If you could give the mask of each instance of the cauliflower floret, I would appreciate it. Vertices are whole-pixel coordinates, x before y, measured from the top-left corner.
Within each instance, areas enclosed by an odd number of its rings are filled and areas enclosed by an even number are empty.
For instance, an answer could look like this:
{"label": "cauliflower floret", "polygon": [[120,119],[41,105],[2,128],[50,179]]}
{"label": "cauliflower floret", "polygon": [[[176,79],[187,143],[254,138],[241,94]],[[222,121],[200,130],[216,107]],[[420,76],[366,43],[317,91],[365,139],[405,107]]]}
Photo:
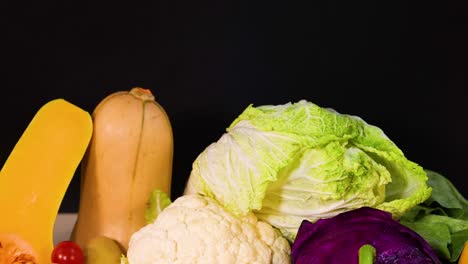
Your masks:
{"label": "cauliflower floret", "polygon": [[270,263],[290,263],[290,246],[287,240],[275,229],[267,223],[259,221],[253,213],[241,217],[237,217],[225,209],[221,205],[211,198],[195,194],[181,196],[161,212],[154,223],[148,225],[133,234],[130,240],[127,255],[130,264],[143,264],[172,263],[177,264],[188,263],[192,264],[201,263],[207,264],[212,263],[234,264],[241,263],[257,264]]}

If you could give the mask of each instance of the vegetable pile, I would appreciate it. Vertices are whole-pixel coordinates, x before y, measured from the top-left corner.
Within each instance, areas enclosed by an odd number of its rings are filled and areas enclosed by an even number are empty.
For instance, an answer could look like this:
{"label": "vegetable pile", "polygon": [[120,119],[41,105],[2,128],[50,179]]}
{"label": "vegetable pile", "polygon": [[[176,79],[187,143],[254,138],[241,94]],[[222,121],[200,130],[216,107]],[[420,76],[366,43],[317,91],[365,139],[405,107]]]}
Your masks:
{"label": "vegetable pile", "polygon": [[[281,105],[248,106],[231,124],[217,141],[206,147],[195,159],[182,196],[170,201],[173,152],[173,137],[169,116],[148,89],[134,88],[111,94],[102,100],[91,115],[68,103],[43,118],[34,119],[11,154],[0,174],[0,210],[13,212],[0,220],[0,263],[56,263],[119,264],[190,263],[310,263],[468,263],[468,202],[447,178],[406,158],[403,151],[379,128],[355,116],[343,114],[305,100]],[[82,171],[78,220],[69,241],[52,246],[52,227],[61,199],[80,160]],[[39,170],[34,172],[22,164],[30,164],[33,155],[41,155]],[[38,149],[49,144],[59,144],[60,153]],[[64,145],[56,143],[59,134],[74,139]],[[29,212],[35,212],[35,222],[26,216]],[[38,183],[48,180],[53,182],[45,187]],[[55,177],[60,171],[68,177]],[[48,204],[52,196],[54,203]]]}

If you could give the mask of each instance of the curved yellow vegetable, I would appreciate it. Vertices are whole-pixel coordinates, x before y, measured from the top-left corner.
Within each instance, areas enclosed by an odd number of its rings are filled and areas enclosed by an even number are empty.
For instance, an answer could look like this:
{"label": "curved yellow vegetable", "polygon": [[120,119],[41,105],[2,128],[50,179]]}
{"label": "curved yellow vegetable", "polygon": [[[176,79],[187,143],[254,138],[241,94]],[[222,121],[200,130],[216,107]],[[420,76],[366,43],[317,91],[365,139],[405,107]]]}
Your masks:
{"label": "curved yellow vegetable", "polygon": [[[7,159],[0,173],[0,261],[19,258],[17,263],[50,263],[51,254],[53,249],[53,228],[60,205],[71,180],[88,146],[92,133],[92,120],[88,113],[76,106],[62,99],[57,99],[49,102],[40,108],[22,135]],[[24,254],[18,258],[16,250]]]}

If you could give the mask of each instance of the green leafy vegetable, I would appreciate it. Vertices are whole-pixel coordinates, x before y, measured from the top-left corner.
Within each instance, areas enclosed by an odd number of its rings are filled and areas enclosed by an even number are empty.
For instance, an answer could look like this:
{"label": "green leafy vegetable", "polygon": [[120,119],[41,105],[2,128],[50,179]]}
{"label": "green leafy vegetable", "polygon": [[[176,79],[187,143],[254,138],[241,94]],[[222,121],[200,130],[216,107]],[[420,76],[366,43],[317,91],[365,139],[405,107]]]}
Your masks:
{"label": "green leafy vegetable", "polygon": [[441,258],[449,261],[454,262],[459,258],[464,244],[468,239],[468,202],[459,192],[449,180],[437,172],[426,170],[428,177],[428,184],[432,189],[432,194],[426,201],[415,207],[402,216],[400,222],[417,232],[431,245]]}
{"label": "green leafy vegetable", "polygon": [[465,230],[462,230],[452,233],[452,238],[451,242],[452,246],[452,258],[450,259],[457,259],[459,258],[461,254],[465,244],[468,240],[468,229],[463,229]]}
{"label": "green leafy vegetable", "polygon": [[158,189],[151,192],[145,212],[145,219],[148,224],[153,223],[156,219],[160,212],[165,208],[171,204],[171,200],[170,199],[165,192],[162,191]]}
{"label": "green leafy vegetable", "polygon": [[313,222],[322,218],[328,218],[344,212],[365,206],[372,207],[387,211],[397,218],[414,206],[426,200],[430,195],[431,189],[426,185],[427,175],[421,167],[407,159],[399,148],[377,127],[368,124],[359,117],[341,114],[333,110],[320,107],[310,102],[303,100],[298,102],[281,105],[250,106],[235,120],[217,142],[210,145],[195,160],[185,193],[199,193],[214,198],[234,213],[240,215],[254,210],[258,218],[276,227],[292,242],[303,219]]}

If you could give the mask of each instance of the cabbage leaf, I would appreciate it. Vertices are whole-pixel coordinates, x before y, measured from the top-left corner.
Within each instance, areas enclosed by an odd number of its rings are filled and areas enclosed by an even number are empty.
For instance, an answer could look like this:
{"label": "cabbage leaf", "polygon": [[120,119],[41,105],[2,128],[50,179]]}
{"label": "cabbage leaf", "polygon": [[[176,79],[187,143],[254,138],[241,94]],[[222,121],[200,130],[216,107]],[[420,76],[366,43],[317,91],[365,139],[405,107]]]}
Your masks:
{"label": "cabbage leaf", "polygon": [[161,212],[168,206],[172,203],[172,202],[168,196],[164,191],[158,189],[154,189],[150,194],[150,196],[146,204],[145,214],[144,216],[147,224],[149,224],[153,223]]}
{"label": "cabbage leaf", "polygon": [[398,218],[414,206],[424,201],[430,196],[431,190],[426,184],[427,176],[422,167],[406,158],[403,153],[384,133],[380,128],[369,124],[357,116],[341,114],[331,109],[321,107],[305,100],[281,105],[248,106],[232,123],[218,141],[209,145],[195,160],[184,194],[197,193],[213,197],[234,213],[240,215],[253,211],[259,219],[267,222],[276,227],[292,242],[303,219],[314,222],[322,218],[328,218],[347,211],[366,206],[380,209],[391,213],[394,218]]}

